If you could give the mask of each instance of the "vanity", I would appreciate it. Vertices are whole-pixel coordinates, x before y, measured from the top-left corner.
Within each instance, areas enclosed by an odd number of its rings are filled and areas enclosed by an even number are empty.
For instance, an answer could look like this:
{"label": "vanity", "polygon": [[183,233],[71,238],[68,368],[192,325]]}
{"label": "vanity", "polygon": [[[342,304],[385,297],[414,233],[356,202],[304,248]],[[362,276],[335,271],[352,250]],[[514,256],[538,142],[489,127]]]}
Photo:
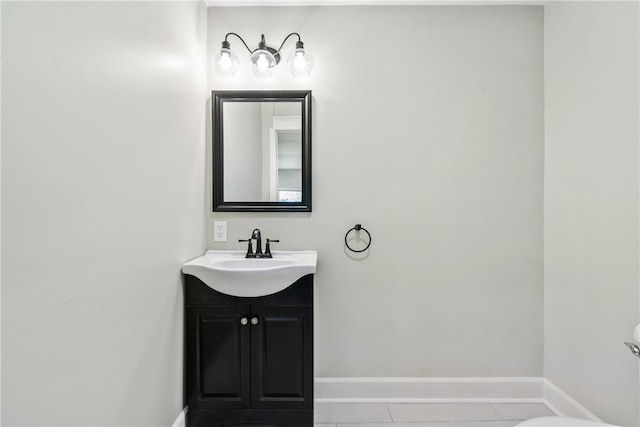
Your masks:
{"label": "vanity", "polygon": [[[182,266],[185,282],[185,399],[187,427],[313,427],[313,275],[316,271],[317,255],[315,251],[271,251],[270,244],[279,240],[268,239],[263,253],[259,228],[255,229],[248,241],[248,250],[211,250]],[[311,212],[311,91],[213,91],[212,96],[212,203],[213,212]]]}
{"label": "vanity", "polygon": [[186,417],[187,427],[217,427],[250,425],[270,427],[313,427],[313,274],[316,270],[317,256],[316,251],[274,251],[273,258],[265,259],[245,258],[245,251],[207,251],[204,255],[182,266],[185,279],[185,404],[189,407]]}

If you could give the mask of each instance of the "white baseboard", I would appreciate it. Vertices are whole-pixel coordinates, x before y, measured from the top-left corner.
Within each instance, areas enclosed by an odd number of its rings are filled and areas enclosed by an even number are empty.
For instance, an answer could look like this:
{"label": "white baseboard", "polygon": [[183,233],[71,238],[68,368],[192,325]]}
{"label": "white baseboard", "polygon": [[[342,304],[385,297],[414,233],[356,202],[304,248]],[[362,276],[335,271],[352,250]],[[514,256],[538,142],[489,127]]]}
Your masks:
{"label": "white baseboard", "polygon": [[315,401],[320,402],[346,403],[379,402],[393,402],[416,403],[445,402],[543,402],[544,395],[543,391],[544,379],[537,377],[476,377],[424,378],[401,377],[361,378],[337,378],[321,377],[315,379]]}
{"label": "white baseboard", "polygon": [[185,407],[178,416],[174,422],[172,426],[173,427],[186,427],[186,414],[188,411],[188,407]]}
{"label": "white baseboard", "polygon": [[603,422],[599,418],[562,390],[546,379],[544,379],[544,400],[546,405],[553,411],[559,415],[578,418],[587,419],[598,422]]}
{"label": "white baseboard", "polygon": [[[505,403],[543,403],[557,415],[586,419],[598,422],[602,422],[599,418],[566,393],[543,377],[425,377],[316,377],[315,381],[314,400],[320,403],[429,403],[482,402]],[[189,407],[185,407],[175,421],[172,427],[186,427],[186,414]]]}

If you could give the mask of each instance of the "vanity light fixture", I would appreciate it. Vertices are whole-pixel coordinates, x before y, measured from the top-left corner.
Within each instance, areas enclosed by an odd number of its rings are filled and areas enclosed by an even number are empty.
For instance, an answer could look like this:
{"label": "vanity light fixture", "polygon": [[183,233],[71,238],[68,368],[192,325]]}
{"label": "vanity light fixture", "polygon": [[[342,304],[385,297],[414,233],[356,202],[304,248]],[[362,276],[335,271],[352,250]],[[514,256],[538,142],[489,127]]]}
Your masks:
{"label": "vanity light fixture", "polygon": [[308,76],[313,68],[314,63],[311,55],[304,50],[304,45],[299,34],[294,32],[287,35],[277,50],[271,47],[266,45],[264,34],[261,36],[261,40],[255,50],[251,50],[241,36],[233,32],[226,34],[221,48],[216,54],[213,59],[217,72],[222,75],[228,77],[233,77],[239,69],[239,61],[237,55],[230,49],[229,36],[233,35],[240,39],[251,55],[250,58],[253,74],[257,77],[267,78],[272,76],[278,63],[280,62],[280,51],[288,39],[292,36],[298,36],[295,50],[288,56],[287,63],[291,73],[296,77],[301,77]]}

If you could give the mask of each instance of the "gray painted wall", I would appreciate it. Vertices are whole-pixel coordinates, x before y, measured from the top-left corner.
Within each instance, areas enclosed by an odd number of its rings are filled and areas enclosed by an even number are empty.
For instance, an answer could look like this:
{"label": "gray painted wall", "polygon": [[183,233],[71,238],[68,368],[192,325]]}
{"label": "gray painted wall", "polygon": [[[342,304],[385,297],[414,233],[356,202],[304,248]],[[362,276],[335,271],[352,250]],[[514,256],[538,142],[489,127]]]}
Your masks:
{"label": "gray painted wall", "polygon": [[[543,84],[543,16],[542,7],[469,7],[210,8],[208,56],[218,49],[226,31],[240,32],[253,46],[263,31],[272,45],[291,31],[298,31],[317,61],[309,79],[292,80],[282,65],[272,80],[255,80],[246,68],[232,82],[208,73],[208,89],[312,89],[314,93],[314,212],[310,214],[213,214],[205,227],[203,195],[210,195],[210,176],[205,181],[204,122],[203,36],[207,30],[203,6],[193,3],[2,3],[2,424],[7,425],[169,425],[181,409],[181,301],[179,265],[203,252],[205,228],[209,248],[242,248],[235,241],[260,226],[265,237],[281,238],[280,249],[317,249],[320,255],[316,286],[316,369],[319,376],[545,376],[608,421],[637,426],[637,362],[621,345],[638,321],[638,241],[637,62],[637,6],[547,5],[544,53],[546,88]],[[358,221],[371,231],[375,240],[368,256],[356,257],[343,251],[342,236]],[[543,107],[547,108],[545,196],[545,306],[543,318]],[[212,218],[229,220],[229,243],[212,243]],[[375,52],[396,52],[391,61],[375,59]],[[44,396],[37,412],[29,406],[33,395]],[[239,41],[231,40],[243,62],[247,57]],[[543,319],[546,328],[543,372]]]}
{"label": "gray painted wall", "polygon": [[171,425],[182,408],[182,299],[180,265],[205,250],[205,72],[204,55],[206,16],[204,4],[194,2],[2,2],[2,424],[8,426]]}
{"label": "gray painted wall", "polygon": [[553,2],[545,7],[545,103],[546,119],[545,176],[545,376],[551,381],[607,422],[629,426],[639,426],[638,359],[633,357],[622,343],[631,340],[633,330],[639,319],[639,156],[638,143],[640,139],[639,124],[639,6],[632,2]]}
{"label": "gray painted wall", "polygon": [[[234,80],[218,76],[210,66],[209,89],[311,89],[313,93],[313,212],[309,214],[212,214],[211,219],[228,219],[228,243],[214,243],[209,225],[208,248],[244,248],[237,240],[248,237],[253,228],[261,227],[263,237],[280,238],[279,249],[316,249],[319,253],[316,287],[316,375],[321,376],[542,376],[543,319],[542,210],[543,170],[543,7],[357,7],[209,8],[208,49],[211,58],[227,32],[239,32],[254,48],[263,32],[268,43],[278,45],[287,33],[297,31],[316,60],[313,74],[305,79],[293,79],[282,64],[271,80],[254,79],[248,66],[248,54],[238,39],[229,39],[244,65]],[[373,234],[373,246],[366,257],[354,257],[343,248],[344,233],[359,222]],[[293,42],[285,47],[285,57],[294,46]]]}

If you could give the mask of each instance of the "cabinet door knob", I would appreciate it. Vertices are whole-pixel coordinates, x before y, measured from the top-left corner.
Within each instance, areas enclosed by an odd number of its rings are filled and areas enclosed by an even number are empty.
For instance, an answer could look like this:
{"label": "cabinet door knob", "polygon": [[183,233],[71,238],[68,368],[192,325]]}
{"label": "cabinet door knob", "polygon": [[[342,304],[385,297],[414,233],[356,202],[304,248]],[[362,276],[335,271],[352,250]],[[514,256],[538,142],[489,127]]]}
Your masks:
{"label": "cabinet door knob", "polygon": [[253,325],[257,325],[259,321],[258,317],[257,316],[252,318],[251,319],[251,324]]}
{"label": "cabinet door knob", "polygon": [[248,318],[246,317],[242,317],[240,321],[241,325],[247,325],[248,323]]}

